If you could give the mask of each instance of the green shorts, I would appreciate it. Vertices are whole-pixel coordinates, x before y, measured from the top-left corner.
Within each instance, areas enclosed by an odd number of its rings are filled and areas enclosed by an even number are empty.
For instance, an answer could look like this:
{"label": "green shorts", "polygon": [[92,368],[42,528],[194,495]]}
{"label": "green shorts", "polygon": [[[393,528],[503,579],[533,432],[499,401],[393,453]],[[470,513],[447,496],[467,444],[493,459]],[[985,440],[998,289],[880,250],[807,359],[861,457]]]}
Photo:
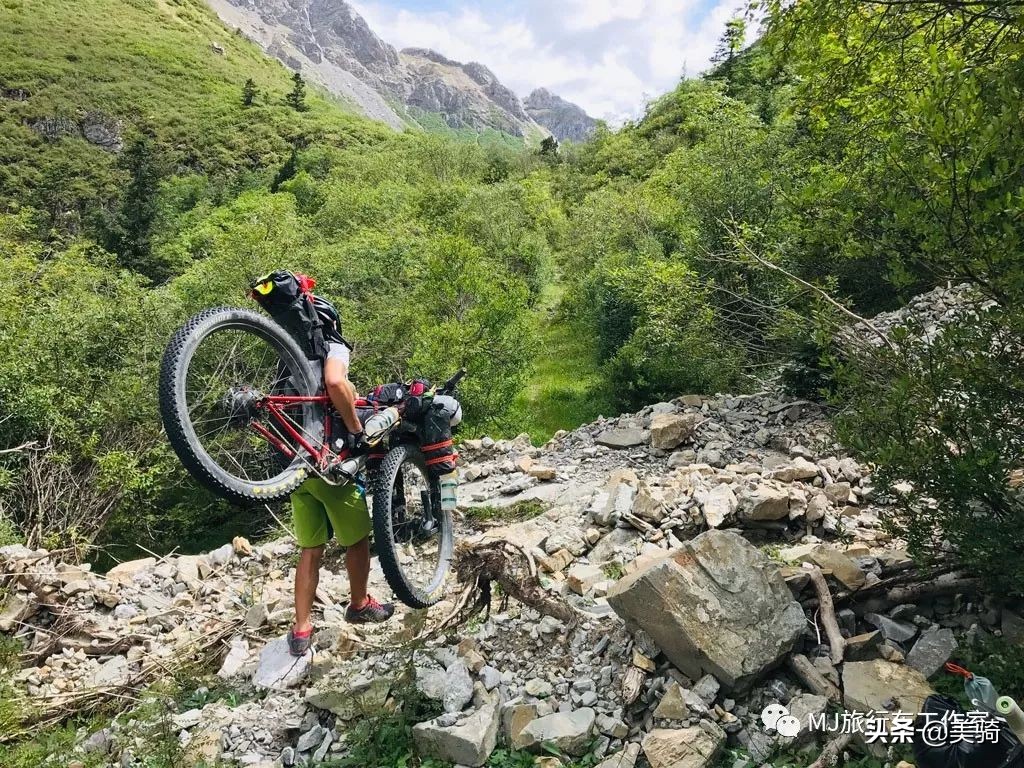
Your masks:
{"label": "green shorts", "polygon": [[339,486],[330,485],[319,478],[308,478],[291,496],[293,526],[298,545],[302,548],[314,548],[327,544],[332,532],[340,545],[347,547],[357,544],[369,535],[372,527],[364,496],[354,484]]}

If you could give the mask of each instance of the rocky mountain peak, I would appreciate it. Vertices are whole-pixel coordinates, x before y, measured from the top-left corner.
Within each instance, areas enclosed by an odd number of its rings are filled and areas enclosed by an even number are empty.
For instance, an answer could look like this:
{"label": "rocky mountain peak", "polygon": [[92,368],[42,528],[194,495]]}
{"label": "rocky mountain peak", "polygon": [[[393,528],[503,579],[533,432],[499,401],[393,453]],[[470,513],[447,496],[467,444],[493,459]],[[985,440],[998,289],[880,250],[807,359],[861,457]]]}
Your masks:
{"label": "rocky mountain peak", "polygon": [[593,132],[597,124],[596,120],[588,115],[581,107],[560,97],[545,88],[537,88],[523,102],[527,113],[536,122],[545,128],[560,141],[567,140],[581,142],[586,140]]}
{"label": "rocky mountain peak", "polygon": [[399,51],[376,35],[367,22],[345,0],[207,0],[228,26],[238,28],[263,47],[264,51],[355,105],[366,114],[400,129],[423,113],[438,114],[451,128],[475,130],[492,129],[519,136],[538,136],[546,133],[528,114],[519,98],[484,65],[476,62],[462,64],[428,48],[412,47]]}
{"label": "rocky mountain peak", "polygon": [[459,62],[451,59],[432,49],[419,47],[408,47],[402,49],[400,53],[410,56],[429,60],[442,65],[456,67],[460,66]]}

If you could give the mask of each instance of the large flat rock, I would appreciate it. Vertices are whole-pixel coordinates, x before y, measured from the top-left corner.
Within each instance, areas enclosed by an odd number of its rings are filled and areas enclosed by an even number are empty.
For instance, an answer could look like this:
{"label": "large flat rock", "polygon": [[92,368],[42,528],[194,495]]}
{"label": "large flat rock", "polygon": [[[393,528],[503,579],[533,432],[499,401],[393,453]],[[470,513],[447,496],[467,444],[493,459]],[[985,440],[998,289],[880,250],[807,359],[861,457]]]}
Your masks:
{"label": "large flat rock", "polygon": [[647,440],[647,434],[644,430],[637,428],[615,428],[602,431],[595,439],[595,444],[618,449],[633,447],[645,444]]}
{"label": "large flat rock", "polygon": [[631,626],[645,630],[677,668],[694,679],[712,673],[727,690],[743,691],[766,671],[780,662],[803,632],[805,621],[802,609],[793,598],[778,567],[742,537],[734,532],[711,530],[685,543],[682,547],[617,582],[608,594],[609,605]]}
{"label": "large flat rock", "polygon": [[698,726],[679,729],[654,729],[644,738],[642,745],[644,754],[652,768],[707,768],[714,765],[725,741],[725,732],[713,734]]}

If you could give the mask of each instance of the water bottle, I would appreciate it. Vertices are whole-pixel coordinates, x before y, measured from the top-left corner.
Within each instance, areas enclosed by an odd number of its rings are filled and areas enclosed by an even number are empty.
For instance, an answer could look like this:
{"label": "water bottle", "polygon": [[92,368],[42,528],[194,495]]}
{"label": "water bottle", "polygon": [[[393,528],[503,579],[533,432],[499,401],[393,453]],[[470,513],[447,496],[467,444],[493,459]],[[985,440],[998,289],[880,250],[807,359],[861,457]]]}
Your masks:
{"label": "water bottle", "polygon": [[441,501],[441,507],[443,511],[451,513],[456,509],[457,501],[457,496],[456,491],[458,484],[457,472],[452,472],[440,477]]}
{"label": "water bottle", "polygon": [[373,443],[377,441],[401,419],[400,414],[396,407],[389,407],[384,410],[374,415],[365,422],[364,429],[368,442]]}

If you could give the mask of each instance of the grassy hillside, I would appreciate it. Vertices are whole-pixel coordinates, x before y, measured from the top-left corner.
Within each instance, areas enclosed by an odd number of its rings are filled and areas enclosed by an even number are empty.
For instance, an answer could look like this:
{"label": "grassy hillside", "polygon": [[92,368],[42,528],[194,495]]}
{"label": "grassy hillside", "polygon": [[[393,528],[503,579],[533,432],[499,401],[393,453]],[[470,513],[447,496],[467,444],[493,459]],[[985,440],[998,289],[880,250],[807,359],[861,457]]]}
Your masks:
{"label": "grassy hillside", "polygon": [[[95,234],[116,205],[126,174],[118,165],[118,155],[84,139],[79,129],[90,114],[118,128],[126,145],[141,131],[152,135],[175,174],[202,173],[229,187],[241,187],[249,176],[265,176],[282,164],[296,142],[344,144],[381,141],[389,132],[383,126],[347,113],[317,94],[308,95],[309,112],[299,113],[285,105],[284,98],[292,86],[289,73],[245,39],[228,31],[200,0],[2,0],[0,10],[0,210],[31,206],[41,212],[40,229]],[[260,91],[253,108],[242,107],[242,88],[249,77]],[[61,120],[50,139],[31,126]]]}

